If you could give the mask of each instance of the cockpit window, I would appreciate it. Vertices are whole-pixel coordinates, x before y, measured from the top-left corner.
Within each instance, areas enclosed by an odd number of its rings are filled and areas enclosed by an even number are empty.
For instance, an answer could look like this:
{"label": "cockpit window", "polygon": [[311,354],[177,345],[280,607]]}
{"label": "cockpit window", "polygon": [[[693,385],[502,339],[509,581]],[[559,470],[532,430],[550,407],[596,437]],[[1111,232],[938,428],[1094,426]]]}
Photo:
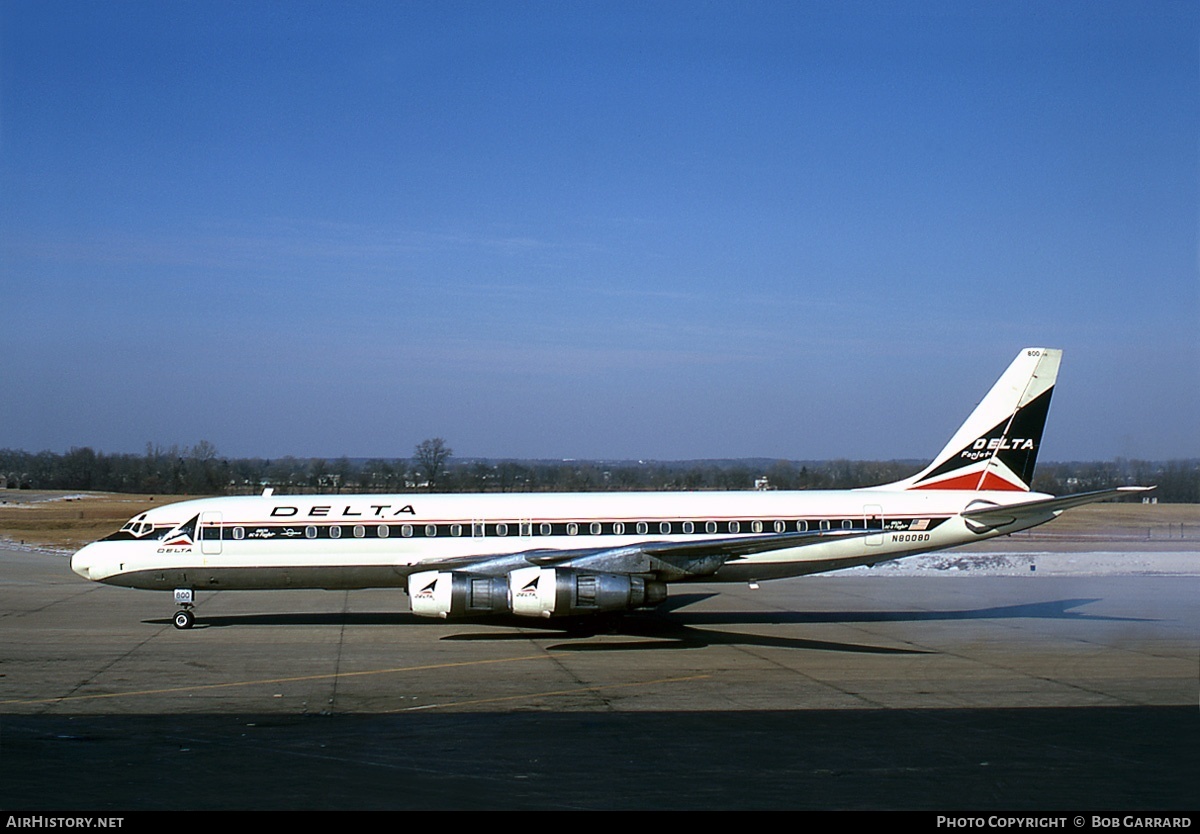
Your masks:
{"label": "cockpit window", "polygon": [[121,528],[121,532],[127,533],[137,538],[144,536],[153,531],[154,525],[146,520],[146,514],[144,513],[139,516],[132,519]]}
{"label": "cockpit window", "polygon": [[[157,533],[153,538],[174,545],[191,545],[194,539],[199,516],[195,515],[188,521],[181,525],[161,524],[157,525]],[[156,525],[147,519],[147,514],[143,513],[127,522],[119,531],[112,534],[103,540],[108,541],[117,541],[133,539],[143,539],[155,533]]]}

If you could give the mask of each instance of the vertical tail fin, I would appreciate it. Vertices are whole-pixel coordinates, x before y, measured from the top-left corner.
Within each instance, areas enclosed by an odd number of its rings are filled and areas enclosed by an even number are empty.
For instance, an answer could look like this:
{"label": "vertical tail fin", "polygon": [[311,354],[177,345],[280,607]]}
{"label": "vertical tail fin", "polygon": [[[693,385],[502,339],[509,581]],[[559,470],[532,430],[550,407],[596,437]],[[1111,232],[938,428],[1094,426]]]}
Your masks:
{"label": "vertical tail fin", "polygon": [[930,465],[912,478],[893,484],[894,488],[914,490],[932,489],[1029,491],[1038,452],[1062,353],[1060,349],[1028,348],[1021,352]]}

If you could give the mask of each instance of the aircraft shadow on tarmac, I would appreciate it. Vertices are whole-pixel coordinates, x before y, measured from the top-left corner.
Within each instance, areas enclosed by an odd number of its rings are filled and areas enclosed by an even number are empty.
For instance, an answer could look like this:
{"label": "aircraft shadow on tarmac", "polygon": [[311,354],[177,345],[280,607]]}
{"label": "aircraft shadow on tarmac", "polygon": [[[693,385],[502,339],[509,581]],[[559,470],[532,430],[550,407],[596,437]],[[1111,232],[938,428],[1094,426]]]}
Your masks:
{"label": "aircraft shadow on tarmac", "polygon": [[[772,625],[871,622],[890,622],[1020,618],[1110,621],[1142,621],[1136,618],[1095,616],[1071,610],[1099,599],[1075,599],[957,611],[845,612],[692,612],[679,609],[715,595],[711,594],[682,594],[674,597],[652,611],[639,612],[611,618],[590,618],[566,626],[545,622],[536,625],[558,631],[565,637],[588,638],[600,635],[617,635],[659,639],[622,643],[610,641],[566,643],[548,647],[555,650],[588,651],[648,650],[674,648],[700,648],[712,645],[751,645],[767,647],[883,654],[930,654],[928,650],[861,645],[718,630],[701,626]],[[528,639],[530,635],[498,632],[446,636],[444,640],[499,640]]]}
{"label": "aircraft shadow on tarmac", "polygon": [[[709,593],[676,594],[654,610],[562,620],[541,620],[519,617],[465,618],[454,622],[466,626],[485,625],[522,629],[518,632],[495,630],[447,635],[444,640],[495,642],[530,640],[532,630],[571,641],[549,647],[554,650],[599,651],[689,649],[731,644],[783,648],[885,654],[927,654],[925,650],[850,644],[716,629],[710,626],[783,625],[946,621],[996,619],[1037,619],[1109,622],[1147,622],[1146,618],[1093,615],[1073,610],[1094,602],[1099,598],[1081,598],[962,610],[886,611],[692,611],[680,610],[716,595]],[[399,612],[313,612],[293,613],[198,616],[196,629],[244,626],[335,626],[444,626],[448,623]],[[635,642],[593,641],[597,637],[625,636],[638,638]],[[147,619],[145,624],[170,625],[170,619]]]}

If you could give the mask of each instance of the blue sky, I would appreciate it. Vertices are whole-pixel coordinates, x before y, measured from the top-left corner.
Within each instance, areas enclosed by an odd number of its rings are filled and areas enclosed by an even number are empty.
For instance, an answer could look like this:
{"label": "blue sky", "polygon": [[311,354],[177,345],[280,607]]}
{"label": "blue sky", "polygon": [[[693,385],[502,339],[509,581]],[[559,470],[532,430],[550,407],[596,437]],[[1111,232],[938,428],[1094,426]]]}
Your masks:
{"label": "blue sky", "polygon": [[733,2],[81,3],[0,1],[0,447],[61,450],[86,445],[112,453],[207,439],[227,456],[407,456],[422,438],[442,435],[461,456],[642,458],[923,458],[933,455],[1022,346],[1062,347],[1066,353],[1041,456],[1048,460],[1200,456],[1200,286],[1197,244],[1200,129],[1200,12],[1193,3],[931,3]]}

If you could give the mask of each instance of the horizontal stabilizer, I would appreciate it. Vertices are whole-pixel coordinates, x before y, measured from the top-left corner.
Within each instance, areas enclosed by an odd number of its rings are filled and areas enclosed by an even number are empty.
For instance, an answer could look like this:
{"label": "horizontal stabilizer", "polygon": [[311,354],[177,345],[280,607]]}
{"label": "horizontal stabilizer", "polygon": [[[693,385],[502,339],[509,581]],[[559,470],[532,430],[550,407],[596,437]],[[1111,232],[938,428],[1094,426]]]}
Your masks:
{"label": "horizontal stabilizer", "polygon": [[964,510],[961,514],[964,519],[991,527],[1004,526],[1013,522],[1052,514],[1056,515],[1067,509],[1107,499],[1149,491],[1156,487],[1125,486],[1116,488],[1089,492],[1001,506],[981,506],[977,508]]}

